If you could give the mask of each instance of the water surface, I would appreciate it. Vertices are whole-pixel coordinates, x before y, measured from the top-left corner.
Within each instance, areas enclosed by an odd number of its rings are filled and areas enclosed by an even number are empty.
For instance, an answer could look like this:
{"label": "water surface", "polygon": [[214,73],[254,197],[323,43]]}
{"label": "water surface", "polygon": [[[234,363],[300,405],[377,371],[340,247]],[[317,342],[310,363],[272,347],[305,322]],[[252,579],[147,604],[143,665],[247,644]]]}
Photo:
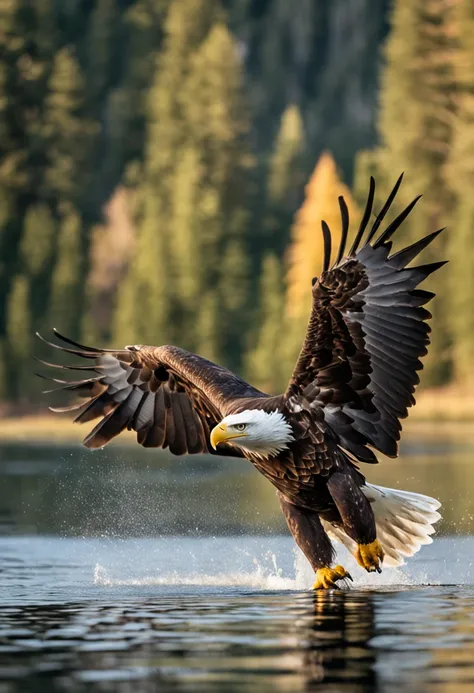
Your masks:
{"label": "water surface", "polygon": [[443,503],[445,518],[440,537],[401,569],[384,570],[381,576],[367,576],[342,549],[340,558],[353,574],[354,584],[337,592],[311,593],[312,573],[284,529],[273,489],[247,465],[216,459],[179,460],[116,447],[92,456],[76,448],[52,448],[44,446],[3,445],[0,454],[0,693],[52,691],[194,691],[351,692],[382,691],[474,691],[474,542],[471,511],[472,448],[465,443],[424,439],[411,442],[400,461],[391,461],[370,472],[374,481],[437,495]]}

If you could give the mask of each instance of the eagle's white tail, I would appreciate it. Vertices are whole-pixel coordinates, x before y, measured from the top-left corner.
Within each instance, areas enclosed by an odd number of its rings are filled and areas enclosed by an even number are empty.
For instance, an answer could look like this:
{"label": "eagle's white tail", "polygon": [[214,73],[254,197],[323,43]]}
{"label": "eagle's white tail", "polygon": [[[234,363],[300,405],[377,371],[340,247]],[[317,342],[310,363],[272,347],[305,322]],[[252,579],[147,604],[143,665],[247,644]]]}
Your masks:
{"label": "eagle's white tail", "polygon": [[[409,557],[416,553],[422,545],[433,543],[431,536],[435,531],[433,525],[442,517],[436,510],[441,506],[437,500],[421,494],[391,489],[368,484],[361,489],[371,504],[375,517],[377,532],[377,537],[381,543],[385,552],[384,565],[389,566],[400,566],[404,564],[404,558]],[[356,548],[355,542],[346,535],[342,528],[330,526],[324,523],[329,535],[341,542],[354,554]]]}

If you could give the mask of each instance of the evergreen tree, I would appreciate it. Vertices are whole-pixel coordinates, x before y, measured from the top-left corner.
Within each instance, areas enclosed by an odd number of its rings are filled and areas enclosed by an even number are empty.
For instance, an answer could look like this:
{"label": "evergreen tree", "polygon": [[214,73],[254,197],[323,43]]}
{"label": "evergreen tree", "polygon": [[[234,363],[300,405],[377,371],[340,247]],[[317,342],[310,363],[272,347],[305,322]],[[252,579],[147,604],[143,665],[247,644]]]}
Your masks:
{"label": "evergreen tree", "polygon": [[172,315],[168,294],[170,287],[168,240],[164,234],[157,232],[158,203],[153,190],[144,190],[143,219],[140,223],[140,230],[128,273],[119,288],[114,321],[113,340],[115,344],[128,344],[133,343],[156,344],[173,342],[175,319]]}
{"label": "evergreen tree", "polygon": [[10,285],[16,263],[16,246],[18,234],[18,223],[15,218],[15,212],[17,208],[17,201],[10,191],[6,188],[0,185],[0,334],[4,334],[5,322],[5,312],[6,308],[5,303],[10,290]]}
{"label": "evergreen tree", "polygon": [[[123,80],[126,34],[117,0],[97,0],[95,7],[89,17],[87,36],[87,49],[84,62],[84,104],[88,119],[87,127],[95,130],[91,139],[89,159],[87,167],[91,173],[82,192],[81,207],[82,216],[91,226],[100,221],[102,208],[118,184],[123,171],[125,152],[125,141],[129,134],[127,130],[130,117],[130,110],[137,104],[126,103],[123,89],[117,86]],[[127,60],[133,60],[134,56],[127,56]]]}
{"label": "evergreen tree", "polygon": [[149,91],[156,69],[156,61],[162,44],[164,18],[171,0],[136,0],[122,15],[123,32],[128,36],[124,53],[127,57],[124,67],[123,78],[109,97],[110,120],[114,123],[114,130],[120,134],[114,138],[113,144],[123,150],[123,162],[142,160],[147,122],[146,114]]}
{"label": "evergreen tree", "polygon": [[4,338],[0,340],[0,402],[5,403],[10,398],[11,394],[9,386],[9,375],[11,368],[11,364],[8,363],[8,352],[6,339]]}
{"label": "evergreen tree", "polygon": [[80,67],[70,47],[64,47],[56,54],[45,100],[43,134],[48,146],[48,163],[45,171],[44,192],[47,197],[56,202],[60,200],[78,203],[89,173],[87,162],[90,157],[95,128],[91,121],[86,118],[83,110],[84,98],[84,83]]}
{"label": "evergreen tree", "polygon": [[[248,189],[247,178],[252,164],[246,139],[249,125],[242,90],[241,66],[235,42],[224,24],[217,22],[196,54],[182,93],[184,129],[188,131],[189,143],[197,153],[195,165],[200,177],[192,228],[198,246],[195,271],[196,285],[200,292],[211,286],[216,292],[222,307],[220,342],[213,348],[234,367],[238,369],[245,326],[242,321],[248,294],[246,258],[247,244],[247,216]],[[189,268],[182,264],[183,254],[179,251],[174,253],[173,263],[177,276],[190,276]],[[184,316],[193,307],[178,297]],[[186,338],[187,329],[184,323],[182,337]]]}
{"label": "evergreen tree", "polygon": [[292,104],[285,111],[282,117],[279,131],[270,161],[268,173],[266,213],[265,218],[265,226],[268,233],[268,240],[278,253],[282,254],[289,240],[288,236],[291,225],[293,215],[301,202],[304,181],[303,164],[304,140],[304,130],[299,108]]}
{"label": "evergreen tree", "polygon": [[[220,10],[217,0],[173,0],[163,28],[165,36],[162,54],[157,62],[156,74],[148,95],[147,111],[147,140],[145,145],[146,178],[164,176],[173,171],[177,150],[187,135],[183,121],[182,102],[183,86],[193,64],[195,52],[207,35]],[[171,179],[167,184],[172,187]]]}
{"label": "evergreen tree", "polygon": [[19,274],[14,277],[11,286],[11,291],[7,302],[6,325],[6,346],[5,350],[10,368],[7,376],[8,384],[8,393],[13,400],[17,401],[24,399],[29,390],[29,382],[31,374],[31,359],[32,337],[30,306],[30,289],[28,279],[23,275]]}
{"label": "evergreen tree", "polygon": [[[146,335],[162,342],[170,341],[180,319],[178,303],[173,300],[176,295],[176,278],[170,255],[170,248],[174,179],[186,128],[181,101],[184,80],[188,76],[196,50],[206,35],[215,16],[217,5],[200,0],[175,0],[171,6],[164,25],[164,45],[148,95],[146,110],[146,136],[142,179],[137,197],[137,241],[134,258],[117,300],[117,312],[114,331],[117,337],[128,333],[131,324],[136,325],[135,338],[144,343]],[[146,302],[147,310],[136,310],[137,300]],[[173,322],[167,316],[174,315]]]}
{"label": "evergreen tree", "polygon": [[22,234],[20,244],[21,261],[29,276],[34,277],[41,275],[48,266],[53,252],[53,246],[55,231],[55,223],[53,219],[51,211],[48,205],[42,203],[28,207],[25,215]]}
{"label": "evergreen tree", "polygon": [[86,98],[92,110],[97,112],[104,100],[104,96],[109,82],[114,64],[114,57],[118,58],[117,52],[118,24],[119,15],[116,0],[97,0],[95,8],[91,14],[88,35],[88,44],[86,78]]}
{"label": "evergreen tree", "polygon": [[257,341],[246,357],[246,373],[250,381],[265,392],[273,393],[283,390],[289,378],[291,371],[285,373],[285,363],[282,356],[282,344],[285,338],[283,325],[284,311],[284,291],[283,272],[281,262],[275,254],[269,254],[265,257],[262,267],[260,291],[260,305],[258,315]]}
{"label": "evergreen tree", "polygon": [[375,105],[377,94],[379,64],[379,45],[387,31],[387,10],[390,4],[388,0],[350,0],[346,2],[330,0],[301,0],[297,2],[274,0],[270,2],[233,0],[226,3],[232,26],[245,48],[250,97],[255,114],[254,118],[258,150],[267,153],[271,149],[280,116],[289,103],[299,105],[306,127],[307,151],[314,157],[325,148],[330,149],[348,180],[351,173],[354,154],[360,149],[373,146],[375,135]]}
{"label": "evergreen tree", "polygon": [[201,308],[198,314],[197,321],[195,328],[196,332],[196,352],[213,361],[219,363],[222,356],[218,350],[219,337],[221,330],[221,321],[222,311],[217,294],[213,291],[209,291],[201,296]]}
{"label": "evergreen tree", "polygon": [[453,133],[447,166],[447,182],[457,203],[466,198],[470,199],[474,177],[474,45],[472,39],[474,28],[474,6],[469,2],[460,2],[454,6],[454,16],[453,29],[458,41],[458,49],[453,57],[453,68],[457,87],[456,102],[456,116],[453,122]]}
{"label": "evergreen tree", "polygon": [[457,47],[456,38],[453,34],[453,14],[451,5],[434,0],[399,0],[394,6],[392,18],[392,29],[386,47],[387,66],[382,76],[381,93],[380,129],[385,156],[380,159],[382,164],[389,172],[407,170],[407,179],[401,192],[401,199],[409,201],[420,189],[424,190],[427,223],[438,225],[442,215],[449,211],[452,197],[445,179],[445,166],[453,133],[453,115],[455,111],[457,87],[453,65],[453,57]]}
{"label": "evergreen tree", "polygon": [[28,201],[28,195],[36,192],[44,160],[44,144],[38,131],[41,115],[44,92],[51,66],[51,62],[56,42],[56,34],[50,0],[35,4],[24,0],[1,0],[0,5],[0,179],[8,189],[24,196],[23,205]]}
{"label": "evergreen tree", "polygon": [[198,233],[196,219],[199,207],[203,171],[198,151],[191,144],[182,154],[176,165],[174,176],[174,185],[172,190],[170,224],[170,247],[174,260],[173,265],[175,269],[175,293],[191,312],[199,310],[200,300],[200,292],[203,282],[203,266],[206,262]]}
{"label": "evergreen tree", "polygon": [[471,306],[474,299],[474,274],[472,264],[472,249],[474,242],[474,205],[472,199],[472,193],[474,182],[474,48],[472,40],[474,28],[474,8],[471,2],[463,2],[455,5],[455,28],[459,41],[459,49],[454,65],[456,80],[458,84],[457,111],[453,129],[453,138],[447,165],[447,179],[456,202],[454,208],[448,231],[447,256],[450,261],[447,269],[448,283],[448,292],[446,298],[448,314],[448,323],[451,327],[453,344],[452,350],[454,373],[459,385],[470,387],[474,381],[474,318]]}
{"label": "evergreen tree", "polygon": [[[409,242],[442,226],[451,215],[454,202],[452,191],[446,176],[446,167],[453,136],[458,88],[454,66],[458,46],[454,20],[454,3],[443,3],[438,0],[398,0],[393,9],[392,28],[386,48],[387,66],[382,78],[380,128],[383,146],[379,156],[380,166],[385,173],[407,170],[406,180],[399,196],[399,205],[405,204],[421,190],[424,194],[422,215],[414,213],[406,221],[398,239]],[[432,345],[425,361],[424,384],[435,385],[446,381],[450,374],[449,345],[450,340],[446,304],[446,271],[426,284],[426,288],[435,287],[438,296],[430,306],[433,317]],[[425,259],[439,258],[445,240],[441,239],[426,251]]]}
{"label": "evergreen tree", "polygon": [[30,296],[31,324],[38,329],[42,326],[48,310],[51,273],[54,261],[54,243],[57,230],[56,222],[53,218],[49,205],[42,203],[35,205],[31,205],[26,212],[24,220],[20,243],[20,262],[25,274],[28,278],[30,285]]}
{"label": "evergreen tree", "polygon": [[447,285],[449,300],[449,321],[453,337],[452,355],[455,375],[459,385],[468,389],[474,382],[474,313],[472,309],[474,298],[474,274],[472,264],[472,248],[474,244],[474,203],[466,194],[466,199],[459,209],[449,237],[448,252],[451,267],[454,268],[448,278]]}
{"label": "evergreen tree", "polygon": [[[137,220],[137,242],[134,258],[117,303],[116,332],[121,334],[134,321],[141,342],[146,334],[155,341],[176,341],[190,349],[201,349],[237,365],[243,337],[242,316],[248,297],[247,274],[245,264],[247,221],[246,205],[247,175],[251,163],[247,143],[248,119],[243,102],[240,62],[235,43],[226,27],[219,20],[222,11],[219,6],[197,0],[180,0],[172,5],[165,26],[164,52],[159,62],[149,101],[147,137],[143,178],[138,196],[142,200]],[[147,303],[147,310],[134,311],[132,295]],[[212,335],[217,343],[204,345],[205,335]],[[214,319],[216,304],[220,310],[219,330]]]}
{"label": "evergreen tree", "polygon": [[82,306],[82,294],[83,258],[81,244],[81,219],[72,206],[67,204],[62,204],[60,224],[57,237],[56,260],[51,279],[51,294],[49,310],[49,323],[64,334],[73,337],[79,337],[80,321],[80,313]]}
{"label": "evergreen tree", "polygon": [[216,289],[216,293],[220,310],[218,339],[214,347],[220,355],[219,360],[225,362],[228,367],[235,371],[240,371],[242,364],[242,357],[247,342],[246,338],[252,326],[249,321],[249,291],[248,260],[241,238],[236,238],[226,245],[220,264],[220,275]]}
{"label": "evergreen tree", "polygon": [[23,217],[30,204],[37,200],[45,159],[45,143],[40,131],[45,86],[47,82],[57,38],[50,0],[35,4],[24,0],[1,0],[0,5],[0,261],[0,335],[5,334],[6,328],[8,300],[13,294],[13,282],[16,275],[20,270],[19,245],[23,224]]}

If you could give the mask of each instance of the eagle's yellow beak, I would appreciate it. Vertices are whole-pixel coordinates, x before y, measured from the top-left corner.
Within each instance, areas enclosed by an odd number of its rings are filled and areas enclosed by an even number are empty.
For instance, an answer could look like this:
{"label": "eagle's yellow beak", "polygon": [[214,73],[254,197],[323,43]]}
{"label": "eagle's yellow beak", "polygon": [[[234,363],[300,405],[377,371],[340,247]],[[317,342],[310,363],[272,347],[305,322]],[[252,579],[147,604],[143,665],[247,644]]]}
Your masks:
{"label": "eagle's yellow beak", "polygon": [[211,432],[210,438],[211,445],[215,451],[218,444],[228,442],[236,438],[245,437],[248,435],[245,433],[237,433],[234,431],[229,431],[226,423],[221,423],[214,427]]}

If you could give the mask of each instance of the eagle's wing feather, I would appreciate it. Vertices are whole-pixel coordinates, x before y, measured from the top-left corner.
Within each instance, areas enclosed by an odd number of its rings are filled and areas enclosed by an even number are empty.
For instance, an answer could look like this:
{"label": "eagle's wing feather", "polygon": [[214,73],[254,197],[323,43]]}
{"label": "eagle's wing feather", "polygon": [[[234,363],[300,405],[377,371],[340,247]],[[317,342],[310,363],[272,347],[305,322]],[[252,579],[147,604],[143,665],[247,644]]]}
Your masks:
{"label": "eagle's wing feather", "polygon": [[[40,361],[43,365],[66,370],[77,369],[91,371],[91,376],[82,380],[69,381],[56,378],[49,378],[60,385],[52,391],[62,390],[71,391],[83,399],[65,407],[50,407],[55,412],[79,411],[74,422],[86,423],[100,418],[98,423],[86,437],[83,443],[90,448],[100,448],[126,429],[136,431],[138,441],[142,446],[168,448],[175,455],[213,452],[209,442],[210,431],[226,414],[226,408],[232,401],[232,397],[248,397],[262,394],[226,369],[196,355],[172,346],[131,346],[121,350],[109,350],[89,347],[76,343],[54,331],[61,343],[46,342],[49,346],[74,355],[93,360],[89,366],[72,366]],[[237,448],[228,446],[219,449],[219,454],[224,454],[241,456]]]}
{"label": "eagle's wing feather", "polygon": [[408,205],[377,237],[377,233],[400,185],[400,178],[368,233],[364,244],[359,248],[371,216],[376,183],[371,179],[368,202],[354,243],[348,255],[343,257],[348,221],[345,205],[340,203],[343,228],[342,239],[335,264],[329,269],[330,235],[327,225],[323,224],[323,234],[326,248],[323,271],[318,281],[313,279],[313,304],[305,341],[285,396],[289,403],[301,400],[307,408],[322,409],[326,421],[338,437],[340,444],[363,461],[377,461],[368,445],[390,456],[396,456],[401,427],[399,420],[407,416],[407,408],[415,403],[413,394],[419,379],[417,372],[422,368],[421,357],[426,354],[430,330],[427,321],[431,316],[423,306],[435,295],[417,288],[420,283],[445,263],[441,262],[414,267],[406,267],[441,231],[436,231],[390,256],[392,236],[415,205],[418,198]]}

